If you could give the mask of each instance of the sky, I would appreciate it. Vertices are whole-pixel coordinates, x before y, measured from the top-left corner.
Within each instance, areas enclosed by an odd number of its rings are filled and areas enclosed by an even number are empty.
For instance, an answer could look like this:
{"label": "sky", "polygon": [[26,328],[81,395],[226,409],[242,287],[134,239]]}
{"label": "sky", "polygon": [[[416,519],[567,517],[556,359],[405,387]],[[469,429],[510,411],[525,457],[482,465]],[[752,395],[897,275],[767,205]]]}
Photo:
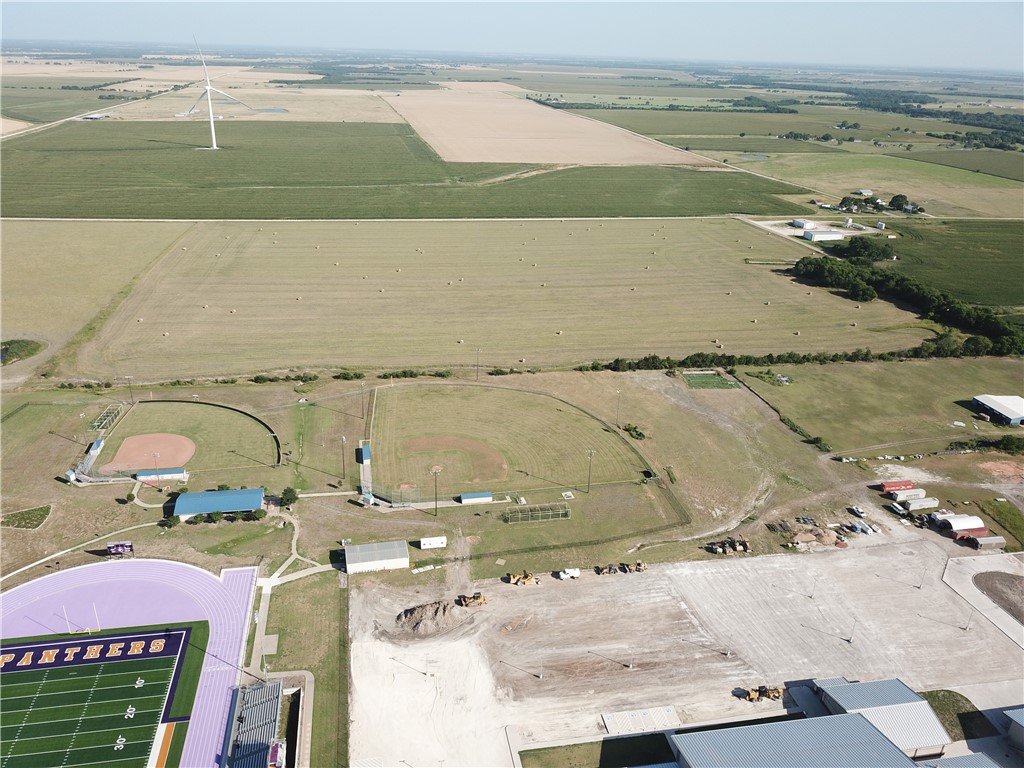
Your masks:
{"label": "sky", "polygon": [[1024,2],[875,2],[871,0],[817,0],[813,2],[528,2],[389,2],[199,2],[22,2],[4,0],[0,8],[3,41],[36,40],[171,44],[187,49],[195,35],[204,48],[215,52],[218,46],[251,46],[283,52],[292,49],[344,49],[474,53],[612,59],[660,59],[690,62],[793,63],[810,65],[1024,71]]}

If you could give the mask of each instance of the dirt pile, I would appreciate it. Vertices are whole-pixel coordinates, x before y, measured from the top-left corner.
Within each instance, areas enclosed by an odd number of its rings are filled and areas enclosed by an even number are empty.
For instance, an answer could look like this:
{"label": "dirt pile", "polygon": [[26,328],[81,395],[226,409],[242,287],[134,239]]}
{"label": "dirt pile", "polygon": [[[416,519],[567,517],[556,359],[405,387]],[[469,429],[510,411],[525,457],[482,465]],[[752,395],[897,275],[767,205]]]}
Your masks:
{"label": "dirt pile", "polygon": [[453,602],[443,600],[424,604],[404,610],[396,616],[396,624],[400,629],[407,630],[420,637],[428,637],[447,630],[455,626],[458,622],[455,614]]}

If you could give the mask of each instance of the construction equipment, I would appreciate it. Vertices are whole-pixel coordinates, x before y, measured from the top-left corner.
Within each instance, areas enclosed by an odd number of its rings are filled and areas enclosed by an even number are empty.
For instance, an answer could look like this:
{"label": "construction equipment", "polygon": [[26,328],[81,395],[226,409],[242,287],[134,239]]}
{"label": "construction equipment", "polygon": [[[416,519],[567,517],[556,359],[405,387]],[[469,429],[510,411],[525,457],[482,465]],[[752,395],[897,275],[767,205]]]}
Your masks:
{"label": "construction equipment", "polygon": [[603,565],[595,566],[595,570],[598,575],[605,575],[619,572],[618,569],[614,564]]}
{"label": "construction equipment", "polygon": [[635,566],[629,563],[620,563],[619,567],[622,572],[627,573],[635,573]]}
{"label": "construction equipment", "polygon": [[456,604],[464,607],[479,606],[488,603],[486,598],[481,592],[477,592],[472,595],[473,596],[461,595],[456,599]]}
{"label": "construction equipment", "polygon": [[635,572],[644,572],[648,569],[648,565],[646,562],[637,560],[635,567]]}
{"label": "construction equipment", "polygon": [[757,688],[752,688],[747,690],[744,698],[748,701],[757,702],[768,699],[775,700],[780,700],[783,696],[783,689],[778,687],[771,687],[762,685]]}
{"label": "construction equipment", "polygon": [[507,576],[511,585],[524,585],[529,583],[532,581],[536,584],[540,585],[540,579],[530,572],[525,570],[520,574],[515,574],[509,573]]}
{"label": "construction equipment", "polygon": [[576,579],[580,577],[580,569],[576,568],[570,568],[559,571],[558,576],[559,580]]}

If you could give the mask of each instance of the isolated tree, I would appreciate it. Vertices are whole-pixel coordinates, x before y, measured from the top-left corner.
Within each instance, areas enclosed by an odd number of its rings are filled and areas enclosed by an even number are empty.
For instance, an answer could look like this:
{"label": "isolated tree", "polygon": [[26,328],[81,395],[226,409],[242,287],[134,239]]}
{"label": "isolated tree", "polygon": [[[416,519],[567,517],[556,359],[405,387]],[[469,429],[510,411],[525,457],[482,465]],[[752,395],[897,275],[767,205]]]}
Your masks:
{"label": "isolated tree", "polygon": [[286,487],[282,492],[280,499],[282,506],[290,506],[297,502],[298,496],[296,490],[291,487]]}
{"label": "isolated tree", "polygon": [[892,197],[889,202],[888,205],[890,209],[901,210],[910,202],[907,196],[903,194],[897,194]]}

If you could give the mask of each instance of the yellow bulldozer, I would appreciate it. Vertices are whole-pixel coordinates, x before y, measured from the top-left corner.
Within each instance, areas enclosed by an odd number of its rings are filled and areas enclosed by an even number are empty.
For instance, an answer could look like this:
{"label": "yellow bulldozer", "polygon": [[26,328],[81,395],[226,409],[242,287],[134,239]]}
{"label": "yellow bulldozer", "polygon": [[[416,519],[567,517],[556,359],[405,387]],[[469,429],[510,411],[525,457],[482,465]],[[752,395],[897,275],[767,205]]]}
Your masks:
{"label": "yellow bulldozer", "polygon": [[486,598],[481,592],[475,592],[472,596],[464,595],[460,595],[456,600],[456,604],[465,607],[479,606],[488,603]]}
{"label": "yellow bulldozer", "polygon": [[745,696],[745,700],[753,702],[757,702],[765,699],[780,700],[783,696],[783,689],[778,687],[770,687],[762,685],[757,688],[748,689]]}
{"label": "yellow bulldozer", "polygon": [[536,584],[540,585],[540,579],[530,572],[525,570],[520,574],[508,573],[507,577],[511,585],[523,585],[528,584],[532,581]]}

